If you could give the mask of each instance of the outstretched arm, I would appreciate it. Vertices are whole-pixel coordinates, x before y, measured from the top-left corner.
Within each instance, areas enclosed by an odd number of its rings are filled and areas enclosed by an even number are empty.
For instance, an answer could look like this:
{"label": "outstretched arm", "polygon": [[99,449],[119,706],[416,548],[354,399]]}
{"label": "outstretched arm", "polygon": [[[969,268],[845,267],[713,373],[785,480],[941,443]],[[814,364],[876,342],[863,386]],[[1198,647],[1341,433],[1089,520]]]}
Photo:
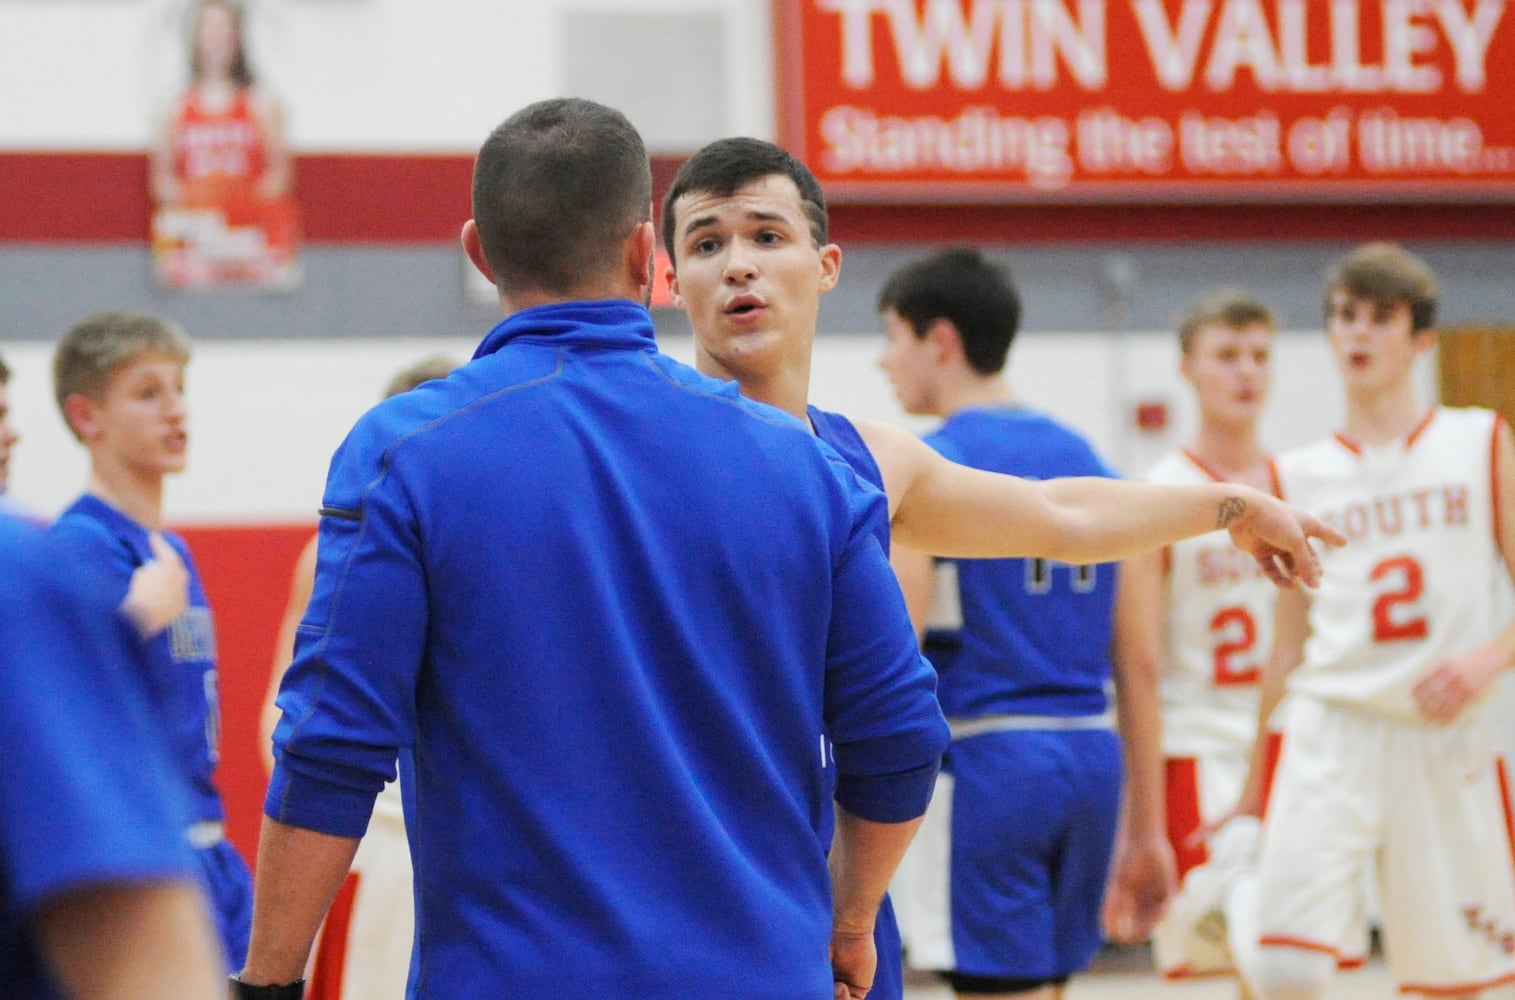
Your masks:
{"label": "outstretched arm", "polygon": [[1166,809],[1159,679],[1164,655],[1166,620],[1166,582],[1161,549],[1135,557],[1122,564],[1118,588],[1113,663],[1119,726],[1125,765],[1125,777],[1120,826],[1104,911],[1106,930],[1113,939],[1129,943],[1146,939],[1176,891],[1176,861],[1166,834]]}
{"label": "outstretched arm", "polygon": [[898,580],[918,642],[924,642],[933,595],[934,577],[934,559],[930,554],[904,546],[891,544],[890,561]]}
{"label": "outstretched arm", "polygon": [[950,462],[900,427],[861,421],[856,425],[883,469],[891,504],[893,537],[902,544],[941,556],[974,558],[1041,557],[1078,564],[1117,560],[1221,528],[1228,528],[1236,545],[1253,555],[1273,582],[1286,587],[1297,579],[1311,586],[1318,580],[1319,562],[1306,539],[1314,537],[1336,546],[1345,542],[1340,534],[1317,519],[1255,489],[1234,484],[1169,485],[1083,477],[1035,481],[978,470]]}

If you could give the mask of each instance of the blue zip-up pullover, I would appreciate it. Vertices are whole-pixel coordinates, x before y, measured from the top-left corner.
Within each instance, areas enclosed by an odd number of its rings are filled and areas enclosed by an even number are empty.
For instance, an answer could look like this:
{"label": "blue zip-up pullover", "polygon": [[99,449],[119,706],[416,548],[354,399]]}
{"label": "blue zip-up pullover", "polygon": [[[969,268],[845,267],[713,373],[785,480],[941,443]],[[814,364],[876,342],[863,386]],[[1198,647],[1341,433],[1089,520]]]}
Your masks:
{"label": "blue zip-up pullover", "polygon": [[902,821],[922,813],[946,735],[929,666],[917,653],[900,594],[875,536],[885,501],[798,422],[657,353],[647,312],[631,302],[543,305],[511,316],[487,336],[473,361],[445,379],[383,402],[362,419],[335,456],[326,489],[316,585],[280,701],[279,761],[265,807],[272,818],[341,836],[357,836],[401,746],[414,745],[419,957],[412,996],[703,998],[713,989],[776,1000],[831,997],[829,888],[821,830],[834,768],[838,801],[865,820]]}

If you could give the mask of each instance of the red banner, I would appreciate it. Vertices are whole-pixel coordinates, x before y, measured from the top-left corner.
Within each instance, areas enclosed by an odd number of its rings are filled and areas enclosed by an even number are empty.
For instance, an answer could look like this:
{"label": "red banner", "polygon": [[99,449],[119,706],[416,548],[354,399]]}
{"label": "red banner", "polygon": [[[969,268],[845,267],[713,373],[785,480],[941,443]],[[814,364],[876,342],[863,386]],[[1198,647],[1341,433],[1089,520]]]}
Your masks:
{"label": "red banner", "polygon": [[1354,199],[1515,201],[1515,12],[1505,0],[775,0],[782,138],[838,200],[1045,201]]}

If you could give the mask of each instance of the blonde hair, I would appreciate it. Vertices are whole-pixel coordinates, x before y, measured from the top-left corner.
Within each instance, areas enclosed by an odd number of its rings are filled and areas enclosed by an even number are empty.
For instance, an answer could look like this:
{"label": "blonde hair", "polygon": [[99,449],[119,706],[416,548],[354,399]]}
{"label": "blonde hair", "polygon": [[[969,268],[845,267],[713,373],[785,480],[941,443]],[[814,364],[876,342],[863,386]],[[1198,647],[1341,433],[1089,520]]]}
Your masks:
{"label": "blonde hair", "polygon": [[1246,291],[1233,288],[1223,288],[1205,296],[1190,305],[1178,322],[1178,335],[1182,352],[1188,354],[1200,330],[1216,324],[1239,330],[1254,325],[1265,325],[1271,330],[1276,328],[1274,317],[1266,305]]}
{"label": "blonde hair", "polygon": [[163,319],[122,310],[112,310],[92,315],[69,330],[61,339],[54,353],[53,374],[55,399],[67,423],[66,400],[77,393],[97,401],[103,399],[113,375],[142,355],[150,353],[169,355],[183,365],[190,360],[189,338],[179,326]]}
{"label": "blonde hair", "polygon": [[411,390],[428,381],[444,378],[458,365],[454,359],[441,355],[433,355],[417,361],[395,373],[387,383],[384,392],[386,398]]}

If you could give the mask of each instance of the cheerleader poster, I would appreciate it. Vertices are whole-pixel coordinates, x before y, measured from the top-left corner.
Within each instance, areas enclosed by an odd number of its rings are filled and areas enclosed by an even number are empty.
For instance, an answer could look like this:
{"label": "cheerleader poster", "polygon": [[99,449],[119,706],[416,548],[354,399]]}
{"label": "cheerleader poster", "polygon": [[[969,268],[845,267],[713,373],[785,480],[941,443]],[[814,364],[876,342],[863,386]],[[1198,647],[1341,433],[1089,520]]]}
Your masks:
{"label": "cheerleader poster", "polygon": [[150,154],[149,177],[153,207],[151,241],[155,273],[171,289],[198,289],[233,286],[286,291],[300,282],[300,214],[294,196],[293,174],[280,104],[255,73],[251,25],[257,9],[235,0],[198,0],[192,3],[172,3],[162,9],[165,33],[176,35],[181,68],[177,95],[169,101]]}

